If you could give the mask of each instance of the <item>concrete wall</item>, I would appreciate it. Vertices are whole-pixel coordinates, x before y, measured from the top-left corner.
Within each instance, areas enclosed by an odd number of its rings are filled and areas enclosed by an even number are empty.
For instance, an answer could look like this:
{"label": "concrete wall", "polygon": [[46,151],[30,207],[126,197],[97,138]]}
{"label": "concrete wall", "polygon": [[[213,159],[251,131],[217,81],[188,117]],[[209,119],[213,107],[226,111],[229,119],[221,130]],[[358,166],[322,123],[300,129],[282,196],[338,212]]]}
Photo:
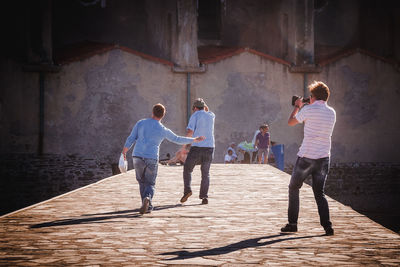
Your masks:
{"label": "concrete wall", "polygon": [[[95,5],[84,6],[78,1],[61,0],[59,1],[53,1],[54,33],[54,43],[55,47],[62,47],[67,44],[71,44],[88,40],[100,42],[117,44],[131,48],[158,57],[167,59],[171,59],[171,48],[176,37],[176,32],[173,26],[177,24],[176,17],[176,0],[165,0],[161,1],[155,0],[129,0],[107,1],[104,8],[100,7],[100,2]],[[70,18],[73,13],[73,19]]]}
{"label": "concrete wall", "polygon": [[[187,113],[187,74],[173,73],[170,66],[146,59],[119,49],[114,49],[109,52],[63,66],[60,73],[46,75],[45,90],[45,120],[44,153],[92,155],[107,159],[110,163],[116,160],[124,142],[133,126],[139,119],[150,116],[152,105],[159,102],[164,103],[168,110],[163,124],[182,136],[185,132]],[[269,122],[272,141],[285,145],[286,164],[293,164],[302,138],[302,126],[287,127],[287,119],[292,109],[291,95],[303,95],[304,85],[304,73],[291,73],[288,66],[247,51],[227,59],[207,65],[207,72],[191,75],[191,98],[203,97],[216,115],[215,133],[216,137],[215,162],[222,162],[225,150],[230,142],[250,141],[261,123]],[[400,74],[392,65],[362,53],[355,53],[323,67],[321,73],[307,74],[307,81],[321,80],[327,83],[332,93],[329,104],[337,110],[337,123],[333,134],[332,162],[397,162],[400,158],[400,144],[400,113],[395,109],[400,101]],[[0,94],[1,112],[1,153],[33,153],[37,152],[38,116],[38,74],[22,72],[16,65],[9,63],[2,67],[6,74],[1,80],[3,89]],[[165,141],[161,148],[161,157],[175,152],[179,146]]]}
{"label": "concrete wall", "polygon": [[216,123],[215,127],[216,141],[215,162],[223,162],[223,157],[230,142],[238,143],[244,141],[251,142],[255,132],[263,122],[269,122],[272,141],[282,144],[286,144],[286,151],[290,151],[287,156],[293,161],[292,143],[300,142],[301,127],[288,129],[287,118],[291,111],[291,95],[302,93],[302,75],[289,73],[289,67],[248,52],[246,52],[213,64],[208,64],[208,71],[204,74],[193,75],[193,91],[195,95],[203,97],[216,114]]}
{"label": "concrete wall", "polygon": [[320,74],[310,75],[309,80],[319,79],[327,82],[331,90],[331,96],[329,103],[337,110],[337,123],[334,130],[332,142],[332,148],[333,162],[398,162],[400,158],[400,144],[399,140],[400,132],[400,113],[396,111],[400,98],[400,73],[394,66],[361,53],[357,53],[323,67]]}
{"label": "concrete wall", "polygon": [[256,50],[281,58],[286,58],[288,54],[288,41],[289,35],[288,31],[294,29],[289,29],[289,21],[293,16],[293,10],[286,7],[291,4],[290,1],[268,0],[269,1],[257,0],[229,0],[223,2],[221,21],[222,21],[221,36],[221,41],[223,45],[230,46],[239,46],[250,47]]}
{"label": "concrete wall", "polygon": [[[45,151],[53,153],[77,153],[86,155],[93,154],[115,160],[119,155],[125,141],[135,123],[140,119],[150,117],[153,104],[160,102],[167,106],[167,114],[163,121],[167,127],[181,135],[185,134],[186,113],[181,111],[186,109],[186,76],[181,74],[172,74],[170,66],[147,60],[118,49],[109,52],[80,62],[76,62],[65,66],[61,73],[49,77],[45,102],[48,116],[46,118],[46,134]],[[175,152],[178,146],[167,142],[163,146],[166,150]]]}
{"label": "concrete wall", "polygon": [[[270,125],[271,137],[273,141],[285,145],[285,155],[287,164],[293,163],[302,138],[302,126],[287,127],[287,119],[292,109],[290,102],[292,94],[303,95],[303,84],[304,74],[290,73],[287,66],[271,61],[249,53],[244,53],[238,56],[213,64],[208,65],[208,71],[204,74],[199,74],[194,77],[193,89],[197,95],[205,97],[217,115],[216,130],[217,141],[216,160],[221,159],[225,149],[230,142],[251,141],[254,132],[262,122],[267,121]],[[393,147],[400,147],[400,143],[398,139],[400,135],[400,113],[395,110],[396,105],[400,102],[399,73],[392,65],[363,54],[357,53],[324,67],[321,73],[307,75],[308,82],[315,80],[321,80],[326,82],[330,88],[332,93],[329,104],[337,110],[337,123],[333,134],[332,145],[332,162],[397,162],[400,158],[400,150]]]}
{"label": "concrete wall", "polygon": [[348,47],[358,47],[360,44],[360,28],[361,30],[360,21],[360,5],[359,1],[334,0],[336,1],[327,1],[320,7],[316,9],[314,14],[315,18],[315,43],[317,56],[322,56],[331,54]]}

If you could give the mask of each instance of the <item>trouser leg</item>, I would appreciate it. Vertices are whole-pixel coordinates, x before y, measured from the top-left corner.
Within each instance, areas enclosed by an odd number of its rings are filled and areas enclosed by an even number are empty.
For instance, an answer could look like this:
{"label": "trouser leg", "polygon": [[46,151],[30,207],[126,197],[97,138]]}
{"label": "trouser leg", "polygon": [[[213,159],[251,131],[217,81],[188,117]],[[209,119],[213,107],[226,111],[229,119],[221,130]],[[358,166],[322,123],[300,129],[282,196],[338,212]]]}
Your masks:
{"label": "trouser leg", "polygon": [[191,187],[192,173],[196,163],[196,153],[194,149],[192,148],[191,148],[187,156],[184,166],[183,174],[184,186],[184,194],[191,192],[192,192]]}
{"label": "trouser leg", "polygon": [[202,162],[201,163],[201,176],[202,174],[201,181],[200,191],[199,198],[201,198],[199,199],[208,198],[208,194],[210,178],[209,172],[211,165],[211,164],[213,157],[213,149],[211,148],[204,148],[202,152],[201,158]]}
{"label": "trouser leg", "polygon": [[133,165],[135,170],[136,178],[137,181],[139,185],[139,190],[141,198],[142,201],[143,199],[145,194],[145,190],[144,175],[146,167],[143,159],[138,158],[134,157],[133,160]]}
{"label": "trouser leg", "polygon": [[304,158],[298,158],[295,165],[291,178],[289,186],[289,195],[288,216],[288,220],[290,224],[297,224],[299,213],[299,191],[302,186],[305,178],[309,175],[311,171],[312,164]]}
{"label": "trouser leg", "polygon": [[328,202],[325,196],[324,189],[327,176],[329,169],[329,158],[326,159],[322,159],[318,160],[318,165],[316,169],[312,174],[313,184],[312,189],[313,187],[314,196],[318,207],[318,211],[320,218],[320,223],[324,228],[332,226],[330,219],[329,207]]}
{"label": "trouser leg", "polygon": [[152,209],[152,200],[154,196],[155,190],[155,185],[158,169],[158,165],[157,160],[153,159],[146,159],[138,158],[134,157],[133,160],[136,176],[139,185],[140,195],[143,203],[144,198],[148,197],[150,199],[150,203],[149,208]]}

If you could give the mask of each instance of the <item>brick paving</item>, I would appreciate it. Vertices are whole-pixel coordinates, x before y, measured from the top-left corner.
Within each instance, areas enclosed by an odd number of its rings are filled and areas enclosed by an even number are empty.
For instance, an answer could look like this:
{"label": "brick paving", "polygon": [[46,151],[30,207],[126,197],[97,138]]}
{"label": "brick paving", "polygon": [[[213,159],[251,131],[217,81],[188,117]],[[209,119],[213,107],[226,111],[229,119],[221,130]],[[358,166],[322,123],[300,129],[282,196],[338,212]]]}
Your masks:
{"label": "brick paving", "polygon": [[134,177],[134,171],[110,177],[99,182],[50,200],[4,216],[0,217],[0,266],[219,266],[358,266],[362,265],[377,266],[400,266],[400,236],[336,201],[329,199],[332,220],[335,231],[335,236],[325,236],[321,226],[311,188],[305,184],[301,190],[301,202],[299,230],[296,234],[282,235],[279,230],[287,221],[287,188],[290,176],[269,165],[233,165],[213,164],[211,170],[211,181],[209,205],[201,205],[198,196],[200,172],[197,166],[193,176],[193,187],[194,193],[183,206],[179,202],[182,192],[182,166],[159,166],[156,196],[153,201],[155,209],[151,214],[139,215],[140,201],[137,184]]}

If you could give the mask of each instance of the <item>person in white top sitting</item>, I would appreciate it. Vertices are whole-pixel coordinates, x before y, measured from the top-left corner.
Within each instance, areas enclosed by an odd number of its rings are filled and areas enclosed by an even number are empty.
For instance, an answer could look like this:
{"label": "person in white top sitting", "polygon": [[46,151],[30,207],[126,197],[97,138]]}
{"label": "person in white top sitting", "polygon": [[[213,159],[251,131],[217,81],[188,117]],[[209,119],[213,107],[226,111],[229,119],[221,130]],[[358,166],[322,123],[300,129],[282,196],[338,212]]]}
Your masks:
{"label": "person in white top sitting", "polygon": [[224,162],[227,163],[234,163],[234,162],[236,158],[233,157],[233,152],[232,150],[228,150],[226,156],[225,154]]}
{"label": "person in white top sitting", "polygon": [[232,142],[232,144],[231,142],[227,150],[227,154],[229,151],[232,151],[232,156],[231,156],[234,162],[236,161],[238,157],[235,151],[235,145],[236,147],[235,143]]}
{"label": "person in white top sitting", "polygon": [[310,104],[305,106],[302,99],[298,98],[295,103],[294,109],[288,120],[288,125],[293,126],[304,122],[304,138],[297,155],[298,157],[294,167],[289,186],[288,224],[280,230],[283,232],[296,232],[299,212],[299,191],[305,179],[310,175],[312,176],[312,187],[317,205],[321,224],[324,228],[326,236],[335,234],[330,219],[329,208],[327,200],[324,193],[325,184],[330,165],[331,138],[336,120],[336,113],[334,109],[326,104],[330,94],[328,86],[322,82],[318,81],[314,81],[308,88],[310,92]]}

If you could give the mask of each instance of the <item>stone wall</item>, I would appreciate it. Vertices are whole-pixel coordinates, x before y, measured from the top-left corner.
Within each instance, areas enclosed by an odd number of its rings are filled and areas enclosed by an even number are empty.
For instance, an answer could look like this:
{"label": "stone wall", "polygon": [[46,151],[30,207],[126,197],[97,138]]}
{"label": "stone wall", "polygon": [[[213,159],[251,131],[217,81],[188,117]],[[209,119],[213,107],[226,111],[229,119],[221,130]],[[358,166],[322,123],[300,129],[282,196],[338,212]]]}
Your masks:
{"label": "stone wall", "polygon": [[[356,162],[351,163],[332,163],[325,188],[326,195],[342,203],[367,216],[373,220],[396,232],[400,232],[400,210],[398,206],[400,202],[400,163],[376,163],[366,162],[362,163]],[[285,167],[285,172],[292,174],[293,165]],[[311,175],[305,181],[308,185],[312,185]],[[340,216],[340,214],[332,214],[333,220],[335,216]]]}
{"label": "stone wall", "polygon": [[332,165],[326,185],[326,194],[344,204],[352,207],[353,209],[361,211],[390,212],[395,210],[399,211],[396,203],[400,203],[400,163],[337,163]]}
{"label": "stone wall", "polygon": [[[86,157],[74,155],[63,155],[47,154],[42,156],[38,156],[34,154],[0,154],[0,200],[1,206],[0,211],[0,215],[37,203],[70,191],[92,183],[96,182],[113,174],[112,164],[105,159]],[[114,173],[116,173],[115,166],[114,167]]]}

